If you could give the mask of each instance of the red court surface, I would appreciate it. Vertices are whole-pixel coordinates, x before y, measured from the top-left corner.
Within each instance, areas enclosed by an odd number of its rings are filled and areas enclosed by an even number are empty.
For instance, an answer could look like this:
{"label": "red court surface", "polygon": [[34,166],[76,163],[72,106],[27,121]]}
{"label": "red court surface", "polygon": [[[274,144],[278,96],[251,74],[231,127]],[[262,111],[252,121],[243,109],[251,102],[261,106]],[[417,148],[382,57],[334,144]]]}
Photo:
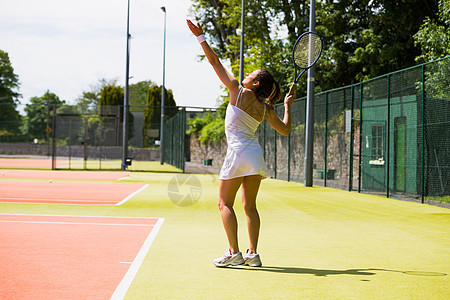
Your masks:
{"label": "red court surface", "polygon": [[131,173],[119,172],[95,172],[91,171],[87,172],[71,171],[61,171],[39,170],[0,170],[0,179],[47,179],[58,180],[56,179],[65,180],[76,180],[99,181],[115,181],[123,179],[129,177]]}
{"label": "red court surface", "polygon": [[2,257],[0,265],[0,299],[99,299],[122,298],[126,293],[149,249],[164,219],[152,218],[90,217],[78,216],[7,215],[0,215],[0,257]]}
{"label": "red court surface", "polygon": [[0,181],[0,202],[25,203],[60,204],[98,205],[118,205],[122,204],[147,187],[147,185],[139,184],[96,183],[58,182],[42,181],[38,182],[22,181],[24,182],[8,181]]}
{"label": "red court surface", "polygon": [[52,167],[52,162],[50,158],[46,159],[45,158],[41,159],[16,158],[0,158],[0,167],[5,168],[40,168],[51,169]]}

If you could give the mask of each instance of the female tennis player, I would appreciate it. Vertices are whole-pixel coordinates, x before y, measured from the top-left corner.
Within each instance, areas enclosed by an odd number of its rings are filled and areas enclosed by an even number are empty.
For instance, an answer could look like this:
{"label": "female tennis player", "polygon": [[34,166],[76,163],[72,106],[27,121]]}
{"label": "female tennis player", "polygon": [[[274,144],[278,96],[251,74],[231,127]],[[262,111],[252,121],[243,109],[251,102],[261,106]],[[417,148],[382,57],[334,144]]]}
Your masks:
{"label": "female tennis player", "polygon": [[[278,117],[273,107],[280,97],[280,86],[266,69],[259,69],[247,74],[241,86],[236,78],[225,69],[218,57],[205,40],[204,33],[199,23],[195,24],[187,20],[188,27],[197,38],[206,56],[222,83],[228,88],[230,96],[230,103],[226,109],[225,128],[228,146],[227,153],[219,177],[219,207],[224,228],[228,239],[229,247],[222,257],[213,260],[214,265],[221,267],[244,264],[250,266],[258,266],[262,265],[257,249],[260,227],[260,220],[256,205],[256,200],[261,181],[268,176],[262,150],[258,142],[255,132],[260,123],[265,120],[279,133],[285,135],[289,134],[291,126],[291,107],[294,101],[294,85],[284,99],[285,112],[283,121]],[[237,233],[238,229],[237,219],[233,207],[237,191],[241,186],[242,200],[246,216],[250,244],[244,256],[239,250]]]}

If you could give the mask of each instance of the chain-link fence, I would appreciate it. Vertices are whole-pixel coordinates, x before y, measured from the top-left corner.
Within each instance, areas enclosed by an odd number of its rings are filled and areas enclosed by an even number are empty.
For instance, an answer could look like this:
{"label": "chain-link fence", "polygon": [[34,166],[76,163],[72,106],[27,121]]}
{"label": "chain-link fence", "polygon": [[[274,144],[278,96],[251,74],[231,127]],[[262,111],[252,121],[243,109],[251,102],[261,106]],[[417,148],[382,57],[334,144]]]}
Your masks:
{"label": "chain-link fence", "polygon": [[[398,198],[408,197],[440,199],[450,196],[450,96],[450,57],[395,72],[367,81],[314,95],[314,184],[368,193],[375,193]],[[123,107],[82,107],[65,105],[57,107],[43,105],[36,109],[27,109],[35,114],[25,117],[0,120],[0,156],[52,158],[49,168],[60,169],[120,169],[122,165],[123,145]],[[292,107],[292,128],[289,136],[283,136],[275,132],[265,120],[258,129],[257,134],[264,153],[269,176],[278,179],[303,182],[304,176],[305,105],[306,98],[296,99]],[[131,170],[151,170],[148,161],[160,161],[160,148],[154,143],[159,140],[160,124],[147,115],[160,115],[160,107],[130,106],[127,154],[132,160]],[[171,117],[165,121],[164,140],[164,161],[184,171],[186,161],[190,160],[192,143],[186,135],[187,119],[203,111],[189,112],[184,108],[168,107],[165,114]],[[202,159],[211,159],[211,148],[215,151],[214,158],[227,149],[221,146],[200,148]],[[281,117],[284,112],[284,105],[276,105],[276,111]]]}
{"label": "chain-link fence", "polygon": [[[123,106],[103,106],[83,112],[76,106],[63,106],[55,109],[54,123],[52,128],[53,142],[52,160],[54,169],[82,169],[105,170],[115,170],[123,168],[124,141],[123,134],[125,130],[123,120]],[[155,141],[159,140],[160,124],[156,122],[152,122],[152,118],[145,114],[149,108],[144,106],[130,106],[128,114],[127,140],[125,166],[128,170],[141,171],[148,171],[154,168],[149,162],[159,160],[160,156],[159,147],[155,145]],[[154,113],[160,113],[158,106]],[[175,108],[166,108],[170,110]]]}
{"label": "chain-link fence", "polygon": [[164,137],[163,141],[164,157],[164,161],[180,169],[185,172],[186,153],[186,149],[190,147],[186,143],[186,112],[185,108],[181,108],[177,114],[165,122],[164,127]]}
{"label": "chain-link fence", "polygon": [[[437,199],[450,196],[450,113],[450,57],[381,76],[368,81],[317,94],[314,101],[314,184],[368,193],[375,193],[397,198],[428,198]],[[292,130],[288,137],[280,136],[265,122],[258,131],[259,139],[264,150],[266,162],[272,177],[285,180],[303,181],[305,118],[305,98],[296,100],[292,108]],[[283,104],[276,107],[278,115],[283,115]]]}
{"label": "chain-link fence", "polygon": [[[20,129],[12,134],[0,134],[0,156],[4,159],[0,166],[24,168],[35,168],[73,170],[120,170],[123,166],[124,141],[123,106],[108,106],[54,105],[40,104],[30,104],[15,108],[26,112],[27,116],[17,120],[13,127]],[[160,133],[160,123],[158,119],[160,115],[160,107],[129,106],[127,132],[126,169],[136,171],[150,171],[161,168],[153,162],[160,161],[160,149],[158,144]],[[165,107],[165,115],[170,116],[177,115],[179,108],[175,107]],[[184,135],[185,130],[179,126],[178,136]],[[0,128],[4,125],[5,121],[0,120]]]}

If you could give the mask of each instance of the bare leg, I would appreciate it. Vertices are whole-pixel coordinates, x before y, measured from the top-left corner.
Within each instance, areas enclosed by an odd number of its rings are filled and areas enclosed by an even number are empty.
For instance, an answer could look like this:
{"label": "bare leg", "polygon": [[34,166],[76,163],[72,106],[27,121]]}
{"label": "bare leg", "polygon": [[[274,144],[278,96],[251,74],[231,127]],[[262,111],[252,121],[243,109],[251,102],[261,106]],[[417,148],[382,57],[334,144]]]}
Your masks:
{"label": "bare leg", "polygon": [[223,224],[228,240],[230,249],[233,254],[239,252],[238,239],[237,233],[238,227],[237,219],[233,207],[237,191],[239,188],[244,178],[236,178],[228,180],[220,180],[219,187],[219,207]]}
{"label": "bare leg", "polygon": [[245,212],[247,220],[247,225],[250,243],[249,249],[249,253],[253,254],[257,253],[257,247],[259,235],[260,227],[260,220],[256,205],[256,200],[261,181],[261,175],[253,175],[251,176],[246,176],[242,184],[242,199]]}

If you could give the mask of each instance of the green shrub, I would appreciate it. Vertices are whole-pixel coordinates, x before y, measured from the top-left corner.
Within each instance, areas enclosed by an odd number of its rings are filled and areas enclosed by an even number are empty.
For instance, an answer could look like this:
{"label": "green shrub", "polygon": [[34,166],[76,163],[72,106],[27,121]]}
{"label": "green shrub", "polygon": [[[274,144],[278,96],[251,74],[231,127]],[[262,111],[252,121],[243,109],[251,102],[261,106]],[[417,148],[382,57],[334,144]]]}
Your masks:
{"label": "green shrub", "polygon": [[201,117],[199,117],[189,118],[188,121],[189,129],[187,130],[187,134],[197,133],[200,135],[201,130],[202,132],[203,127],[212,122],[215,118],[213,114],[209,112],[208,112]]}
{"label": "green shrub", "polygon": [[197,133],[200,141],[202,145],[209,143],[219,144],[225,136],[224,122],[226,111],[229,101],[228,99],[225,99],[224,102],[219,105],[216,112],[206,112],[202,117],[196,117],[188,119],[189,130],[187,130],[187,134]]}
{"label": "green shrub", "polygon": [[225,134],[225,132],[224,119],[219,118],[215,118],[213,121],[205,125],[201,131],[199,137],[199,139],[202,145],[210,142],[216,144],[220,143],[223,138],[224,138]]}

